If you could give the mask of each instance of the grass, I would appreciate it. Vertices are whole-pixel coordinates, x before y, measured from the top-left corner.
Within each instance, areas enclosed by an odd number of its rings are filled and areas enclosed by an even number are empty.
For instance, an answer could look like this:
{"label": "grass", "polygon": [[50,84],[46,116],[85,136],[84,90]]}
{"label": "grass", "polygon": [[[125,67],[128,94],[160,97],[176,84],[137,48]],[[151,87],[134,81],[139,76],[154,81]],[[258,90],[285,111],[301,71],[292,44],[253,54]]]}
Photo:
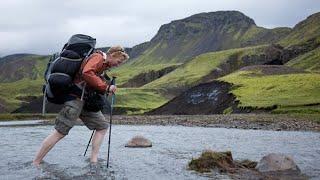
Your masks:
{"label": "grass", "polygon": [[232,92],[240,102],[239,106],[242,107],[267,108],[275,105],[284,107],[289,106],[302,106],[310,104],[316,104],[320,103],[320,95],[319,91],[320,87],[320,74],[315,73],[303,74],[272,75],[266,76],[252,76],[250,71],[239,71],[230,75],[220,78],[220,80],[228,82],[234,84],[234,89],[233,87]]}
{"label": "grass", "polygon": [[316,13],[309,17],[305,20],[296,25],[291,33],[285,38],[279,41],[279,43],[283,46],[289,46],[298,44],[302,44],[309,40],[310,39],[316,38],[316,41],[320,42],[320,13]]}
{"label": "grass", "polygon": [[289,61],[286,65],[297,68],[300,68],[308,71],[319,72],[320,72],[320,47],[317,48],[309,52],[295,58]]}
{"label": "grass", "polygon": [[[6,109],[10,111],[14,110],[20,106],[22,102],[21,100],[17,99],[17,97],[30,96],[39,96],[42,94],[43,76],[45,69],[49,59],[48,60],[49,56],[29,55],[25,58],[27,58],[31,61],[35,61],[35,65],[36,66],[32,67],[32,72],[26,72],[28,73],[32,73],[32,74],[31,78],[24,78],[17,81],[4,83],[0,83],[0,94],[1,100],[5,101],[6,107]],[[24,71],[23,67],[19,67],[23,70]]]}
{"label": "grass", "polygon": [[[158,107],[162,105],[168,101],[165,97],[160,94],[160,92],[154,89],[129,88],[120,88],[117,92],[116,100],[116,104],[115,107],[117,108],[121,108],[128,109],[125,114],[141,114],[145,112]],[[135,110],[130,110],[130,109],[134,109]]]}
{"label": "grass", "polygon": [[259,33],[261,33],[267,29],[259,27],[258,27],[254,25],[252,25],[241,37],[241,41],[245,42],[246,41],[251,40],[249,39],[253,39],[257,37]]}
{"label": "grass", "polygon": [[125,65],[118,67],[120,68],[112,69],[108,75],[110,74],[111,76],[114,75],[118,77],[117,84],[120,85],[125,83],[132,78],[142,73],[146,73],[152,71],[158,71],[162,69],[164,69],[168,67],[178,66],[181,64],[163,64],[145,65],[141,66],[139,65],[123,64]]}
{"label": "grass", "polygon": [[1,99],[5,101],[8,106],[7,108],[10,112],[11,111],[17,108],[21,105],[22,101],[17,99],[17,97],[24,96],[38,96],[42,95],[42,90],[43,80],[39,79],[35,80],[25,79],[21,79],[21,80],[9,83],[0,83],[0,95]]}
{"label": "grass", "polygon": [[175,70],[168,74],[152,82],[147,84],[142,87],[149,88],[160,88],[158,89],[167,88],[174,88],[189,87],[198,83],[204,77],[208,75],[220,65],[226,61],[232,56],[237,56],[240,60],[242,56],[247,55],[261,53],[264,46],[257,46],[253,47],[243,48],[207,53],[203,54],[196,57],[187,63],[182,65]]}

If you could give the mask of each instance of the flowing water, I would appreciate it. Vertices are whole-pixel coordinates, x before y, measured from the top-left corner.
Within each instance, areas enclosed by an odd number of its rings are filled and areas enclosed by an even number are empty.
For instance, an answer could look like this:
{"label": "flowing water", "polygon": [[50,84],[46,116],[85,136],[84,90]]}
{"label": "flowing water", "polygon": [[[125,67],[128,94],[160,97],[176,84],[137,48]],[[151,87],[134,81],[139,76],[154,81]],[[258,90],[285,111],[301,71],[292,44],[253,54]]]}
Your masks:
{"label": "flowing water", "polygon": [[[303,173],[314,179],[320,178],[320,133],[310,132],[266,131],[258,130],[248,130],[217,128],[187,127],[181,126],[140,126],[114,125],[112,128],[112,135],[110,165],[109,169],[106,168],[107,151],[107,138],[104,142],[100,154],[99,166],[93,174],[88,159],[89,150],[87,157],[83,157],[84,151],[91,134],[91,132],[83,126],[77,126],[72,129],[69,134],[62,140],[50,151],[40,169],[38,169],[30,165],[35,153],[39,147],[43,139],[53,130],[53,126],[21,126],[5,127],[6,125],[0,122],[0,130],[1,134],[0,143],[0,179],[114,179],[206,179],[210,178],[221,179],[227,179],[226,175],[204,175],[191,171],[187,170],[187,164],[192,158],[200,155],[203,150],[210,149],[218,151],[223,151],[230,150],[233,154],[233,158],[237,160],[248,159],[258,161],[265,155],[269,153],[283,153],[292,156],[300,168]],[[142,135],[153,142],[153,148],[124,148],[125,143],[135,135]]]}

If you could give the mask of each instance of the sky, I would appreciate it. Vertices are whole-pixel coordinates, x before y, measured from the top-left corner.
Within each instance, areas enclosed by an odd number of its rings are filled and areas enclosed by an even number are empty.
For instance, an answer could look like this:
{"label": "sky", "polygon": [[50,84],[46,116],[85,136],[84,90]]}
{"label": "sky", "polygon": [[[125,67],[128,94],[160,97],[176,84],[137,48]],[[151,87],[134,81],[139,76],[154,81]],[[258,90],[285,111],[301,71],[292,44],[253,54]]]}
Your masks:
{"label": "sky", "polygon": [[181,19],[198,13],[225,10],[237,10],[242,12],[254,20],[258,26],[269,28],[280,27],[292,27],[312,14],[320,11],[320,0],[157,0],[76,0],[0,0],[0,57],[11,54],[18,53],[51,54],[60,50],[71,35],[80,33],[89,35],[97,39],[97,47],[102,47],[114,45],[121,45],[126,47],[130,47],[150,40],[157,32],[161,25],[169,23],[174,20]]}

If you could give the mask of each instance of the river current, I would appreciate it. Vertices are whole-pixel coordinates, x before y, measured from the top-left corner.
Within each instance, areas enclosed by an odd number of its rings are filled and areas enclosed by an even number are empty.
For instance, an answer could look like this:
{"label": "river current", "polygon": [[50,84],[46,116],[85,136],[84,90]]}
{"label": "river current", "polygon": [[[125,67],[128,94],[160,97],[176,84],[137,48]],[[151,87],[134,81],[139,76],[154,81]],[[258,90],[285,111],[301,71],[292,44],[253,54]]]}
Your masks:
{"label": "river current", "polygon": [[[320,133],[311,132],[246,130],[234,129],[193,127],[175,126],[144,126],[114,125],[112,128],[110,166],[109,170],[106,167],[107,151],[107,137],[105,140],[100,151],[99,170],[96,174],[90,174],[90,165],[88,161],[91,148],[90,147],[86,157],[83,156],[84,151],[90,137],[91,133],[85,126],[77,126],[72,129],[69,134],[54,147],[46,157],[40,170],[30,165],[32,160],[42,141],[53,129],[53,126],[16,126],[0,127],[1,136],[0,141],[0,179],[154,179],[206,179],[210,178],[221,179],[229,179],[224,175],[205,175],[187,170],[187,164],[193,158],[197,157],[205,150],[225,151],[230,150],[236,160],[248,159],[258,161],[265,155],[272,153],[283,153],[291,156],[300,168],[302,172],[312,179],[316,179],[320,178]],[[154,145],[150,148],[124,148],[125,143],[137,135],[141,135],[151,140]]]}

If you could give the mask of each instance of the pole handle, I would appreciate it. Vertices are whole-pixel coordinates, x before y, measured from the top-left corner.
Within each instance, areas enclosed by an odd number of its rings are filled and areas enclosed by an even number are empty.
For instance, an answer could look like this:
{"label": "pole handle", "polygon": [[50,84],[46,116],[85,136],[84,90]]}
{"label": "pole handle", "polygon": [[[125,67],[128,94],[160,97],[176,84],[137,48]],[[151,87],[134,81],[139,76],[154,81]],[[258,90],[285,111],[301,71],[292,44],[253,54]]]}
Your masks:
{"label": "pole handle", "polygon": [[109,86],[108,85],[107,94],[108,95],[110,91],[110,87],[111,85],[115,85],[116,84],[116,80],[115,82],[116,78],[117,77],[113,76]]}

